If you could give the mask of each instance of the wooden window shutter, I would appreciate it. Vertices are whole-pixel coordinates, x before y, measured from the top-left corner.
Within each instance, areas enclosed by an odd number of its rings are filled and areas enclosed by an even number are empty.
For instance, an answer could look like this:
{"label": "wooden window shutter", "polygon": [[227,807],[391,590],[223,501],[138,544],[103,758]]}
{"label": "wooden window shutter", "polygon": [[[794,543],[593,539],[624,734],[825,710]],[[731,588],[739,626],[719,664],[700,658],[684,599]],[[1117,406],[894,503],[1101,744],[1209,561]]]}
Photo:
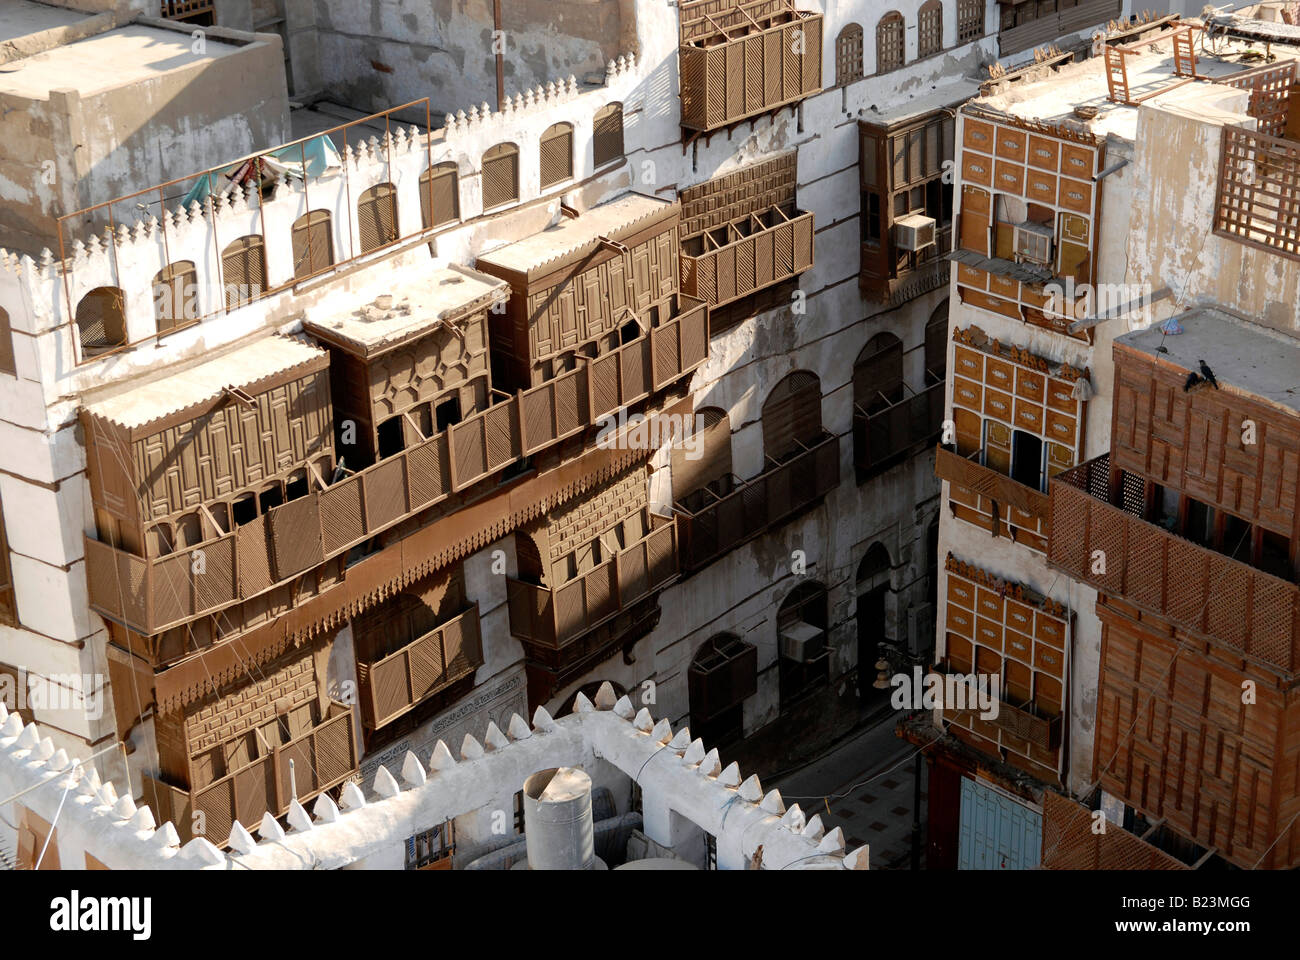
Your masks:
{"label": "wooden window shutter", "polygon": [[918,35],[918,57],[925,57],[942,51],[942,6],[939,0],[928,0],[921,7],[919,12]]}
{"label": "wooden window shutter", "polygon": [[100,287],[90,291],[79,301],[74,319],[79,330],[83,355],[93,355],[126,343],[126,334],[124,310],[124,296],[121,290],[115,287]]}
{"label": "wooden window shutter", "polygon": [[294,276],[297,281],[313,276],[325,270],[334,263],[330,214],[323,209],[309,212],[295,221],[292,230],[294,265]]}
{"label": "wooden window shutter", "polygon": [[381,183],[365,191],[358,200],[358,215],[361,250],[363,254],[394,242],[398,238],[397,227],[395,189],[391,183]]}
{"label": "wooden window shutter", "polygon": [[153,280],[153,293],[157,334],[161,334],[187,325],[199,318],[199,307],[197,296],[197,272],[194,262],[186,260],[172,263],[156,274]]}
{"label": "wooden window shutter", "polygon": [[612,103],[599,110],[594,119],[593,142],[594,166],[598,168],[606,164],[622,158],[625,150],[624,142],[623,109],[621,103]]}
{"label": "wooden window shutter", "polygon": [[225,291],[225,308],[229,310],[258,298],[266,290],[266,267],[263,238],[258,235],[249,235],[235,240],[224,249],[222,256],[222,274]]}
{"label": "wooden window shutter", "polygon": [[674,497],[679,500],[686,494],[700,489],[732,472],[731,437],[729,418],[721,409],[706,408],[696,412],[694,424],[695,436],[691,439],[699,456],[692,457],[686,445],[675,445],[672,450],[671,470]]}
{"label": "wooden window shutter", "polygon": [[547,188],[573,177],[573,129],[570,124],[560,123],[552,126],[542,135],[540,143],[540,166],[541,188]]}
{"label": "wooden window shutter", "polygon": [[821,396],[819,379],[813,374],[803,371],[795,371],[774,387],[762,410],[764,449],[765,457],[771,460],[781,461],[818,439],[821,433]]}
{"label": "wooden window shutter", "polygon": [[427,229],[460,220],[459,202],[458,175],[455,163],[443,163],[435,166],[423,172],[420,178],[420,197],[423,228]]}
{"label": "wooden window shutter", "polygon": [[8,312],[0,308],[0,372],[16,376],[16,369],[11,327]]}
{"label": "wooden window shutter", "polygon": [[836,85],[841,86],[863,77],[863,28],[857,24],[850,24],[841,31],[836,43]]}
{"label": "wooden window shutter", "polygon": [[891,11],[882,17],[877,26],[877,72],[882,73],[896,69],[904,65],[904,20],[901,14],[895,11]]}
{"label": "wooden window shutter", "polygon": [[488,150],[484,155],[482,163],[482,180],[483,206],[485,210],[518,200],[519,181],[518,172],[518,148],[513,144],[500,144]]}
{"label": "wooden window shutter", "polygon": [[903,399],[903,346],[901,340],[892,334],[882,332],[871,339],[860,354],[854,366],[854,403],[869,415]]}
{"label": "wooden window shutter", "polygon": [[958,30],[957,43],[962,44],[977,39],[984,35],[984,0],[958,0],[957,8],[958,24]]}

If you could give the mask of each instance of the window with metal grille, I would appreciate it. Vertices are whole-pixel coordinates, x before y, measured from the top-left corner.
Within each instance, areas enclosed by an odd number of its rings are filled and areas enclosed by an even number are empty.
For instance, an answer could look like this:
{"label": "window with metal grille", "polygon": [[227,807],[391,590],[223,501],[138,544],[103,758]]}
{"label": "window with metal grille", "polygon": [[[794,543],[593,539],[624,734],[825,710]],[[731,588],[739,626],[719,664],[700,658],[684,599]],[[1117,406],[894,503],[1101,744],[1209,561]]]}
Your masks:
{"label": "window with metal grille", "polygon": [[573,177],[573,127],[567,123],[558,123],[547,129],[543,134],[540,141],[540,180],[543,190]]}
{"label": "window with metal grille", "polygon": [[77,305],[74,320],[79,331],[83,357],[96,355],[126,343],[126,329],[124,311],[124,295],[120,288],[113,287],[99,287],[88,292]]}
{"label": "window with metal grille", "polygon": [[621,103],[610,103],[595,114],[593,130],[593,144],[594,164],[596,168],[623,158],[624,149],[623,107]]}
{"label": "window with metal grille", "polygon": [[985,19],[984,0],[957,0],[957,43],[962,44],[975,40],[983,36]]}
{"label": "window with metal grille", "polygon": [[773,388],[762,408],[764,452],[768,461],[782,462],[803,451],[805,447],[817,441],[822,433],[820,381],[816,375],[805,371],[794,371]]}
{"label": "window with metal grille", "polygon": [[877,26],[877,72],[882,73],[896,69],[904,65],[905,55],[905,25],[903,16],[895,10],[883,15]]}
{"label": "window with metal grille", "polygon": [[6,373],[10,375],[16,375],[16,369],[11,327],[8,313],[0,307],[0,372]]}
{"label": "window with metal grille", "polygon": [[334,263],[330,214],[324,210],[313,210],[297,219],[292,228],[292,238],[295,280],[302,280],[322,272]]}
{"label": "window with metal grille", "polygon": [[836,42],[836,84],[840,86],[850,83],[863,77],[863,30],[860,24],[850,24],[841,31]]}
{"label": "window with metal grille", "polygon": [[487,210],[505,204],[517,201],[519,194],[519,148],[511,142],[494,146],[483,155],[482,172],[483,208]]}
{"label": "window with metal grille", "polygon": [[421,173],[419,184],[422,220],[422,226],[427,229],[460,220],[458,172],[455,162],[437,164]]}
{"label": "window with metal grille", "polygon": [[940,0],[928,0],[920,8],[918,20],[918,57],[923,58],[942,51],[942,5]]}
{"label": "window with metal grille", "polygon": [[157,333],[162,334],[197,321],[199,314],[197,274],[194,262],[186,260],[171,263],[155,275],[152,285]]}
{"label": "window with metal grille", "polygon": [[380,183],[363,192],[357,204],[361,250],[363,254],[395,242],[398,238],[395,188],[391,183]]}
{"label": "window with metal grille", "polygon": [[259,297],[265,292],[267,286],[264,241],[260,235],[248,235],[235,240],[224,249],[222,255],[222,273],[226,309],[230,310]]}

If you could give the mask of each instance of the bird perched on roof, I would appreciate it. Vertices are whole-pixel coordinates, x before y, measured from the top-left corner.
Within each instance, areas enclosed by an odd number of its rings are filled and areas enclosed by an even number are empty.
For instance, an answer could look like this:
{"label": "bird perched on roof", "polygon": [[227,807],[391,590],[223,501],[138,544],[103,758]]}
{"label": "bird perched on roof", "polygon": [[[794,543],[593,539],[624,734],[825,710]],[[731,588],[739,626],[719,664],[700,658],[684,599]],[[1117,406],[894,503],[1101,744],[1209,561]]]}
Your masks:
{"label": "bird perched on roof", "polygon": [[1195,372],[1189,372],[1184,384],[1184,392],[1188,392],[1194,387],[1203,382],[1201,377]]}
{"label": "bird perched on roof", "polygon": [[1201,377],[1212,385],[1216,390],[1220,388],[1215,376],[1204,360],[1198,360]]}

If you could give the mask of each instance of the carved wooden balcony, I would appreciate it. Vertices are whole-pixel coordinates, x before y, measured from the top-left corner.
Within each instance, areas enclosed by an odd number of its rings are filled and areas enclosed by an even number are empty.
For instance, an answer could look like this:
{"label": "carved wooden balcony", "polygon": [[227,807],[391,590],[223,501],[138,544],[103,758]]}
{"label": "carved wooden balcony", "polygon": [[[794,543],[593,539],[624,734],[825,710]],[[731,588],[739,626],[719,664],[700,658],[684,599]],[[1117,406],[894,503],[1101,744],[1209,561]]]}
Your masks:
{"label": "carved wooden balcony", "polygon": [[369,662],[357,659],[357,674],[363,723],[370,729],[377,729],[400,717],[432,695],[474,672],[483,662],[478,605],[474,604],[459,615],[389,654]]}
{"label": "carved wooden balcony", "polygon": [[544,665],[554,669],[561,667],[566,647],[611,618],[659,590],[678,575],[678,526],[676,521],[652,516],[653,527],[647,535],[580,576],[552,589],[512,578],[508,579],[510,626],[512,636],[560,655]]}
{"label": "carved wooden balcony", "polygon": [[[972,515],[962,516],[999,535],[1004,525],[1014,528],[1013,539],[1020,540],[1019,532],[1023,531],[1037,538],[1040,530],[1045,534],[1050,527],[1051,513],[1048,495],[977,463],[977,453],[964,457],[939,445],[936,449],[935,473],[938,477],[969,492],[969,499],[975,502],[970,508],[980,516],[977,522]],[[985,526],[985,511],[978,506],[980,499],[992,502],[997,519],[989,521],[996,526]],[[960,494],[954,490],[952,497],[960,504],[964,502]],[[1037,547],[1037,540],[1031,538],[1029,545]]]}
{"label": "carved wooden balcony", "polygon": [[716,308],[801,274],[813,266],[814,250],[813,215],[788,205],[775,205],[710,229],[683,242],[681,261],[683,290]]}
{"label": "carved wooden balcony", "polygon": [[823,14],[796,10],[786,0],[755,0],[746,3],[733,0],[699,0],[680,5],[679,73],[682,126],[692,131],[707,132],[790,105],[821,91]]}
{"label": "carved wooden balcony", "polygon": [[855,465],[861,479],[893,464],[920,445],[935,442],[941,432],[944,408],[944,382],[940,381],[886,408],[870,413],[854,405],[854,445]]}
{"label": "carved wooden balcony", "polygon": [[[201,788],[189,791],[147,776],[143,779],[144,797],[160,823],[171,819],[183,843],[191,839],[197,813],[202,813],[203,836],[220,847],[227,841],[234,820],[252,830],[267,811],[277,817],[286,814],[294,794],[301,804],[348,779],[357,770],[358,756],[351,708],[332,701],[326,719],[306,733]],[[291,781],[290,760],[294,762]]]}
{"label": "carved wooden balcony", "polygon": [[1048,563],[1105,594],[1116,596],[1179,627],[1222,643],[1238,653],[1292,672],[1300,665],[1300,586],[1201,546],[1108,502],[1109,456],[1102,456],[1056,476],[1050,487],[1051,526]]}
{"label": "carved wooden balcony", "polygon": [[679,503],[675,508],[680,518],[683,569],[690,571],[699,569],[748,540],[774,527],[822,497],[839,484],[839,442],[835,435],[825,435],[793,458],[773,467],[749,481],[736,480],[734,487],[727,495],[719,497],[706,488],[701,494],[709,500],[697,510],[688,510]]}

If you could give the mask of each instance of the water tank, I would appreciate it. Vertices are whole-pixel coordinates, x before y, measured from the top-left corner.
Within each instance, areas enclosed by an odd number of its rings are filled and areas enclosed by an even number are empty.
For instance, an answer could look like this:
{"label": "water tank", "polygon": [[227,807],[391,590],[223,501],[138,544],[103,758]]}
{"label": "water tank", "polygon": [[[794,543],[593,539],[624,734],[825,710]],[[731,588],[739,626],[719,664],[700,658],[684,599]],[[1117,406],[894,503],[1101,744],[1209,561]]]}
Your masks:
{"label": "water tank", "polygon": [[560,767],[536,772],[526,779],[523,786],[523,798],[528,865],[531,870],[590,870],[596,867],[594,848],[590,777],[578,768]]}

